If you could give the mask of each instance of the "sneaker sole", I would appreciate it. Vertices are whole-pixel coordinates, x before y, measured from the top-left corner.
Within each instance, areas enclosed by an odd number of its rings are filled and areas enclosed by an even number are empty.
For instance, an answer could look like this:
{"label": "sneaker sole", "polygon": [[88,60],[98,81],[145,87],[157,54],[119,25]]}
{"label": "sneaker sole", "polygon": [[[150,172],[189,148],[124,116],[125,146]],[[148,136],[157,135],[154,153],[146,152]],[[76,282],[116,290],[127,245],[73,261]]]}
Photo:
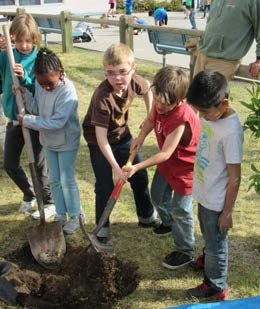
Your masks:
{"label": "sneaker sole", "polygon": [[187,262],[177,266],[173,266],[168,264],[164,262],[162,262],[162,266],[168,269],[173,270],[184,267],[185,266],[189,264],[193,261],[194,261],[193,259]]}
{"label": "sneaker sole", "polygon": [[197,302],[201,301],[202,299],[206,301],[223,301],[228,300],[228,295],[224,297],[220,297],[215,295],[206,297],[197,297],[193,295],[189,292],[189,290],[186,291],[186,292],[189,298]]}
{"label": "sneaker sole", "polygon": [[152,230],[152,234],[158,237],[164,237],[169,235],[173,233],[171,231],[166,233],[160,234],[158,234],[153,231]]}

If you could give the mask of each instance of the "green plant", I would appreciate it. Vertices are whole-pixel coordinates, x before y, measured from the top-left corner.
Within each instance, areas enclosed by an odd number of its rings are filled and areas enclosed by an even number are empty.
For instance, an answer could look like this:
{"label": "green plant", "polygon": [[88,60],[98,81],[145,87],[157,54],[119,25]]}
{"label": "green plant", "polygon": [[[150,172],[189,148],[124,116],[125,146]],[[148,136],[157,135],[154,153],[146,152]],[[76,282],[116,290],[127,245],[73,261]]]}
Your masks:
{"label": "green plant", "polygon": [[[247,91],[250,93],[251,97],[251,101],[252,102],[248,103],[244,101],[240,101],[240,103],[248,109],[250,110],[250,114],[247,117],[244,123],[244,130],[250,130],[252,134],[253,137],[258,138],[260,137],[260,84],[253,84],[252,88],[247,88]],[[255,174],[251,175],[249,179],[250,179],[249,190],[253,187],[254,187],[257,194],[260,195],[260,170],[253,164],[251,164],[251,168],[254,173]]]}

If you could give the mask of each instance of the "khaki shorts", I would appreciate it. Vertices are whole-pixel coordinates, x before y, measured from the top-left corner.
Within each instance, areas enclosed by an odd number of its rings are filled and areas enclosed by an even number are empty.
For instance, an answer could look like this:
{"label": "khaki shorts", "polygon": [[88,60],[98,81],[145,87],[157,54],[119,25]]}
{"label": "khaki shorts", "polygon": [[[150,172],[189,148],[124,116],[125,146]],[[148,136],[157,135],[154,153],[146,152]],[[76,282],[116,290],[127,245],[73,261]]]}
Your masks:
{"label": "khaki shorts", "polygon": [[233,78],[241,63],[242,59],[236,60],[224,60],[226,59],[208,57],[203,54],[199,51],[198,52],[198,53],[194,69],[194,76],[198,73],[206,69],[209,70],[218,72],[222,74],[229,80],[233,79]]}

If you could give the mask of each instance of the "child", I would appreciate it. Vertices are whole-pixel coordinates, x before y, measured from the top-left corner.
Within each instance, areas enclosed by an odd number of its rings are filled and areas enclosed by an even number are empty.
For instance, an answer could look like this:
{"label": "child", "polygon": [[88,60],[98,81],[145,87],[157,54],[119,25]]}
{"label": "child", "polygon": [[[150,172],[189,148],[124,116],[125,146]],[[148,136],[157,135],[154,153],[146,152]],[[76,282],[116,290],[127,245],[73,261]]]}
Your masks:
{"label": "child", "polygon": [[109,0],[109,3],[110,7],[107,13],[107,17],[111,17],[110,13],[111,15],[112,13],[112,17],[116,17],[115,14],[115,12],[116,0]]}
{"label": "child", "polygon": [[196,75],[191,84],[187,96],[187,101],[199,111],[201,119],[201,131],[194,169],[193,198],[198,201],[198,215],[201,231],[205,241],[204,280],[202,284],[187,291],[191,297],[195,297],[199,299],[212,297],[219,301],[227,299],[228,246],[228,229],[232,228],[232,210],[235,204],[240,184],[241,170],[240,166],[242,158],[243,130],[235,111],[229,107],[228,99],[229,95],[228,83],[223,75],[217,72],[203,71]]}
{"label": "child", "polygon": [[[80,125],[77,111],[78,101],[75,89],[71,81],[64,76],[64,70],[60,60],[55,53],[46,48],[41,48],[36,58],[34,70],[36,79],[35,88],[35,94],[33,99],[30,92],[27,91],[24,96],[26,104],[26,108],[30,109],[34,115],[19,115],[19,123],[25,127],[40,131],[40,141],[44,148],[50,177],[50,182],[52,193],[56,208],[56,213],[54,221],[60,221],[63,226],[64,232],[68,234],[74,233],[80,228],[79,219],[80,214],[85,222],[85,217],[81,212],[80,198],[78,188],[74,174],[76,157],[80,142]],[[67,221],[66,213],[68,213],[70,219]]]}
{"label": "child", "polygon": [[[149,82],[135,73],[136,66],[134,62],[134,56],[132,51],[127,45],[121,44],[113,44],[104,52],[103,62],[106,78],[98,87],[93,94],[88,111],[85,117],[83,124],[84,136],[88,144],[92,166],[96,177],[95,189],[96,197],[96,223],[98,223],[114,186],[113,179],[113,175],[115,181],[121,178],[126,179],[121,169],[127,160],[129,155],[130,146],[132,138],[128,125],[128,110],[133,100],[136,95],[142,95],[149,113],[152,101],[152,95],[149,89]],[[129,180],[133,191],[136,205],[136,209],[139,221],[139,226],[146,227],[158,225],[158,220],[150,199],[148,188],[148,176],[146,170],[142,170]],[[98,238],[104,242],[108,240],[109,232],[109,222],[98,232]],[[136,164],[142,160],[141,155],[138,153],[134,161]]]}
{"label": "child", "polygon": [[155,26],[160,26],[167,25],[168,21],[168,17],[167,12],[164,8],[158,8],[154,11],[152,10],[148,12],[148,15],[154,17]]}
{"label": "child", "polygon": [[189,83],[189,80],[185,72],[172,66],[168,66],[159,70],[155,76],[151,87],[153,94],[153,108],[151,113],[146,119],[138,137],[131,145],[131,150],[136,147],[140,149],[147,135],[154,129],[160,151],[144,161],[129,167],[124,167],[123,171],[128,173],[129,178],[140,170],[157,164],[157,169],[154,175],[151,190],[151,194],[152,200],[162,220],[162,224],[152,232],[158,236],[163,236],[172,233],[176,247],[175,251],[172,252],[166,256],[162,263],[163,266],[169,269],[176,269],[188,264],[192,261],[195,248],[192,195],[191,197],[193,174],[193,168],[195,157],[195,153],[199,135],[200,126],[198,117],[184,99],[186,95]]}
{"label": "child", "polygon": [[[12,91],[13,84],[7,52],[0,52],[0,74],[3,80],[3,87],[2,102],[5,115],[8,119],[5,142],[4,157],[4,167],[7,173],[23,193],[23,201],[19,210],[21,212],[31,211],[35,205],[35,193],[33,187],[20,163],[20,158],[22,150],[24,146],[24,140],[21,126],[18,125],[17,118],[18,110],[15,97]],[[13,49],[15,61],[14,71],[19,80],[21,85],[33,91],[35,78],[33,73],[34,61],[37,54],[37,47],[39,47],[41,40],[41,36],[36,23],[30,14],[23,13],[16,15],[11,25],[10,32],[14,40],[15,48]],[[42,147],[39,141],[39,132],[30,129],[31,139],[39,177],[42,186],[43,200],[45,207],[45,216],[47,218],[55,214],[55,208],[52,201],[46,164]],[[39,211],[32,214],[35,219],[39,218]]]}

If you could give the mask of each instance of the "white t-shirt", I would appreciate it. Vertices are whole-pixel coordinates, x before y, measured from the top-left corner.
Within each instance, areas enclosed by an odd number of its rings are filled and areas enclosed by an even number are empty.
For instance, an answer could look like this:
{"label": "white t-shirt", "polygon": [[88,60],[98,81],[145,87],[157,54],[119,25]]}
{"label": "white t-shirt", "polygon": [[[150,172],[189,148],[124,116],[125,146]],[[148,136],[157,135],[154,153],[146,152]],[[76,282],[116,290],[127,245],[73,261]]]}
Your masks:
{"label": "white t-shirt", "polygon": [[222,211],[224,206],[228,177],[227,164],[239,164],[242,160],[242,147],[244,138],[243,129],[235,112],[233,114],[226,118],[215,121],[206,121],[205,119],[201,119],[201,129],[199,142],[196,153],[196,158],[194,167],[193,198],[206,208],[216,211]]}

